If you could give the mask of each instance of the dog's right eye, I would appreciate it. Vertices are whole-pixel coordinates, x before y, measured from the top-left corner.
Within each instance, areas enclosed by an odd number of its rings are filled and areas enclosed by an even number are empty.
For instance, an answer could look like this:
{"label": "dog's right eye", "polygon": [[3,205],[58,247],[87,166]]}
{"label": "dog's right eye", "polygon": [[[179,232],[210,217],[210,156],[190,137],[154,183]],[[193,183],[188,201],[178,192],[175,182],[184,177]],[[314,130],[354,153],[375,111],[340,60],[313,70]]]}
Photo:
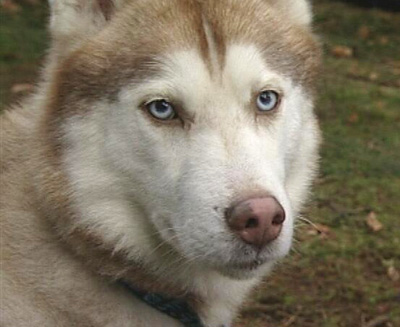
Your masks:
{"label": "dog's right eye", "polygon": [[270,90],[268,90],[260,93],[257,99],[257,105],[259,112],[263,113],[272,111],[273,110],[278,107],[280,101],[280,97],[278,93],[274,91]]}
{"label": "dog's right eye", "polygon": [[165,120],[163,121],[171,120],[177,118],[177,115],[174,108],[172,104],[167,101],[163,99],[159,99],[161,100],[155,100],[146,104],[146,107],[149,113],[155,118],[159,120]]}

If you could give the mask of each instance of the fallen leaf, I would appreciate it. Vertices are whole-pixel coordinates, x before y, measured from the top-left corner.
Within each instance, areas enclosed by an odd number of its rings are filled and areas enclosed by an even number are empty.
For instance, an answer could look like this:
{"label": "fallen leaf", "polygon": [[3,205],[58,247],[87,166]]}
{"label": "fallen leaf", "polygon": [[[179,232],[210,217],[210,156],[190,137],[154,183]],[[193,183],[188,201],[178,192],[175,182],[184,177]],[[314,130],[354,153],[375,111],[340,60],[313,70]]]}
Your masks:
{"label": "fallen leaf", "polygon": [[374,232],[378,232],[383,229],[383,225],[377,218],[375,212],[371,211],[373,212],[370,212],[366,219],[366,223],[370,230]]}
{"label": "fallen leaf", "polygon": [[373,141],[369,141],[367,144],[368,149],[373,150],[377,147],[376,146],[374,142]]}
{"label": "fallen leaf", "polygon": [[331,53],[335,56],[341,58],[348,58],[353,56],[354,52],[352,48],[345,46],[339,45],[332,48]]}
{"label": "fallen leaf", "polygon": [[307,234],[313,236],[318,236],[323,239],[327,239],[332,237],[334,236],[332,231],[331,228],[325,225],[321,224],[312,224],[307,230]]}
{"label": "fallen leaf", "polygon": [[315,224],[316,227],[319,232],[323,234],[330,234],[331,232],[330,226],[329,228],[328,226],[321,224]]}
{"label": "fallen leaf", "polygon": [[292,326],[295,322],[297,318],[296,316],[291,316],[287,321],[282,324],[283,327],[287,327]]}
{"label": "fallen leaf", "polygon": [[367,327],[377,327],[381,326],[386,323],[390,321],[390,317],[387,315],[381,315],[367,322],[364,326]]}
{"label": "fallen leaf", "polygon": [[396,282],[400,280],[400,273],[394,266],[390,266],[387,270],[387,274],[392,281]]}
{"label": "fallen leaf", "polygon": [[384,104],[387,104],[383,101],[379,101],[375,102],[375,105],[377,109],[382,110],[384,109],[386,105]]}
{"label": "fallen leaf", "polygon": [[12,86],[11,91],[11,92],[16,94],[17,93],[23,93],[27,92],[32,91],[34,86],[31,84],[25,83],[21,83],[23,84],[16,84]]}
{"label": "fallen leaf", "polygon": [[0,2],[1,9],[2,8],[10,13],[15,13],[20,11],[22,7],[17,4],[12,0],[4,0]]}
{"label": "fallen leaf", "polygon": [[389,64],[390,65],[397,69],[400,69],[400,60],[392,60],[388,62]]}
{"label": "fallen leaf", "polygon": [[358,31],[358,36],[362,39],[367,39],[370,35],[370,29],[368,28],[369,27],[364,25],[360,27]]}
{"label": "fallen leaf", "polygon": [[391,308],[389,304],[387,303],[383,304],[379,304],[377,307],[378,312],[382,314],[384,314],[390,311],[390,307]]}
{"label": "fallen leaf", "polygon": [[355,123],[359,121],[359,115],[357,113],[353,113],[349,116],[348,121],[350,123]]}
{"label": "fallen leaf", "polygon": [[389,38],[386,36],[381,36],[379,40],[379,41],[381,45],[385,45],[389,43]]}
{"label": "fallen leaf", "polygon": [[373,72],[371,72],[368,77],[370,81],[376,81],[378,79],[379,75],[377,73]]}
{"label": "fallen leaf", "polygon": [[360,75],[360,70],[359,63],[357,62],[355,62],[351,64],[349,68],[348,72],[353,75]]}
{"label": "fallen leaf", "polygon": [[313,227],[307,229],[307,234],[311,236],[315,236],[319,234],[319,231],[315,228],[311,228]]}

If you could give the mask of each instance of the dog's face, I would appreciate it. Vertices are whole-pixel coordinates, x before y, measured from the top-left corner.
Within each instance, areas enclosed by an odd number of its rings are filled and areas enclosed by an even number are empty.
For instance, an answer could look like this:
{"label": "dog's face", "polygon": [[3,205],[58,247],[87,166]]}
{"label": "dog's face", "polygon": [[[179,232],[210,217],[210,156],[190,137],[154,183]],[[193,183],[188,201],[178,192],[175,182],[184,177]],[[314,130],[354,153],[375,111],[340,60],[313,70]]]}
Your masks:
{"label": "dog's face", "polygon": [[[286,12],[273,1],[262,0],[174,1],[139,1],[129,1],[106,22],[101,30],[66,55],[55,84],[57,104],[50,117],[58,117],[65,135],[63,160],[75,191],[75,203],[84,216],[81,223],[91,228],[103,228],[104,238],[111,240],[121,249],[137,251],[137,245],[131,238],[137,238],[138,228],[151,239],[141,252],[151,253],[162,243],[168,244],[188,262],[213,269],[237,278],[250,278],[269,268],[272,263],[286,254],[290,248],[295,217],[302,202],[314,170],[318,132],[312,112],[312,80],[318,61],[318,48],[308,29],[308,19],[285,17]],[[276,209],[284,219],[277,230],[266,216],[276,217]],[[266,237],[272,227],[276,229],[272,236]],[[148,227],[137,227],[137,221]]]}

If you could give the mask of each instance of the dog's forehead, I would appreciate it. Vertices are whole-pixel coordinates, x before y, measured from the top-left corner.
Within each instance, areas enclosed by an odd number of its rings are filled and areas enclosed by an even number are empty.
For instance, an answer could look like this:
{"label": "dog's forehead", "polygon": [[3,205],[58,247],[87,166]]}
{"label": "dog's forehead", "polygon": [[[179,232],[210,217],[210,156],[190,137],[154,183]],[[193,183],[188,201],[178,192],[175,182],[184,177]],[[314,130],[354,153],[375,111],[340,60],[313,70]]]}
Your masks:
{"label": "dog's forehead", "polygon": [[[207,61],[196,48],[175,51],[158,59],[158,73],[151,77],[139,83],[134,83],[123,88],[119,94],[119,98],[125,102],[132,103],[138,95],[151,98],[161,96],[184,103],[187,107],[196,108],[205,105],[213,105],[212,100],[220,101],[223,99],[243,104],[247,102],[252,93],[258,92],[264,88],[271,87],[280,90],[289,83],[289,79],[276,72],[267,65],[259,49],[252,44],[238,43],[227,46],[223,65],[219,62]],[[210,49],[210,58],[214,57],[213,49]]]}
{"label": "dog's forehead", "polygon": [[310,84],[319,63],[319,55],[318,46],[309,29],[298,25],[286,17],[266,0],[169,0],[153,0],[132,2],[129,8],[121,15],[120,20],[115,22],[115,28],[111,33],[117,33],[121,35],[120,41],[131,44],[132,52],[146,53],[149,57],[154,58],[164,54],[186,49],[197,49],[206,64],[212,67],[217,62],[219,66],[223,66],[228,53],[228,48],[233,44],[252,44],[258,48],[270,66],[284,74],[289,75],[300,83]]}
{"label": "dog's forehead", "polygon": [[144,65],[152,69],[150,78],[139,79],[140,86],[146,81],[155,82],[150,88],[154,86],[155,93],[163,94],[162,89],[168,90],[174,87],[182,91],[177,97],[181,99],[186,96],[186,101],[195,101],[205,94],[209,94],[223,87],[230,90],[232,94],[243,98],[244,90],[249,94],[252,88],[267,87],[266,83],[275,78],[277,72],[281,78],[287,77],[308,87],[315,71],[310,67],[318,64],[316,44],[308,30],[284,21],[278,12],[264,0],[227,1],[223,0],[216,1],[206,0],[201,1],[173,0],[174,3],[156,2],[159,6],[152,7],[150,13],[148,7],[133,10],[122,18],[127,21],[140,10],[144,10],[142,24],[150,27],[142,31],[147,33],[145,46],[152,47],[148,52],[149,64]]}
{"label": "dog's forehead", "polygon": [[[97,37],[66,60],[60,70],[58,89],[61,96],[72,94],[81,98],[115,97],[123,86],[133,83],[142,83],[165,71],[165,57],[175,53],[193,51],[201,57],[207,71],[211,71],[225,67],[235,45],[246,45],[250,49],[255,49],[264,62],[276,72],[308,88],[312,89],[319,62],[319,47],[309,30],[290,23],[264,0],[229,1],[225,0],[155,0],[151,1],[140,0],[132,2],[110,22],[109,26]],[[246,70],[246,65],[254,66],[252,51],[247,51],[248,56],[243,55],[238,69]],[[185,74],[191,74],[193,68],[187,65]],[[79,90],[75,87],[78,82],[80,86]]]}

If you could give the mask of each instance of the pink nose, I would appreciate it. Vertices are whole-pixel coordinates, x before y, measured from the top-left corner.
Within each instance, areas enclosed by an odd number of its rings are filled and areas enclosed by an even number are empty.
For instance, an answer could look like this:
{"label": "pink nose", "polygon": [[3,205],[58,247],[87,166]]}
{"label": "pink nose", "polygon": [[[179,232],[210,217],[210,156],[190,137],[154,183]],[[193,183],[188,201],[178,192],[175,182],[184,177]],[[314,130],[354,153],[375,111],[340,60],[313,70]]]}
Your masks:
{"label": "pink nose", "polygon": [[275,198],[271,197],[266,197],[262,198],[252,198],[235,205],[227,210],[227,217],[228,225],[243,241],[260,249],[278,237],[281,231],[283,223],[285,219],[285,213],[283,208]]}

